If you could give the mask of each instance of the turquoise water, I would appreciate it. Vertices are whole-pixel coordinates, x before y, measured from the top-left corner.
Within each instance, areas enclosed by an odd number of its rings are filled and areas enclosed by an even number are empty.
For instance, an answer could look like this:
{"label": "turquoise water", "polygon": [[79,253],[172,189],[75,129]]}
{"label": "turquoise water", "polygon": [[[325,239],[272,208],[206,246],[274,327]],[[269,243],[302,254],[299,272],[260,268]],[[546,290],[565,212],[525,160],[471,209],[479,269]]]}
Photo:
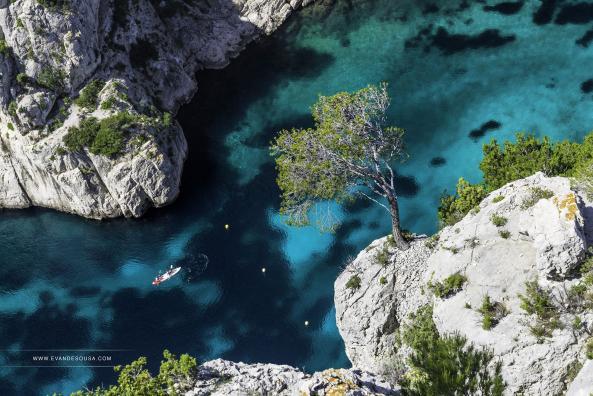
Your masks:
{"label": "turquoise water", "polygon": [[[278,129],[310,125],[309,108],[320,94],[357,89],[369,83],[389,81],[393,102],[390,117],[394,124],[405,128],[409,160],[398,167],[404,227],[417,233],[431,233],[437,229],[436,208],[441,191],[453,188],[459,176],[478,182],[481,145],[492,138],[509,139],[519,130],[560,138],[580,139],[593,126],[593,95],[583,83],[593,77],[590,67],[593,54],[583,37],[593,23],[588,8],[571,8],[570,4],[552,10],[549,24],[539,1],[516,3],[520,10],[511,14],[507,8],[484,9],[486,3],[447,2],[445,6],[419,1],[341,0],[323,2],[298,14],[271,37],[252,45],[225,70],[201,72],[198,96],[178,113],[191,147],[179,200],[169,207],[151,211],[144,219],[95,222],[43,209],[1,212],[0,222],[0,362],[6,366],[30,364],[30,354],[22,349],[68,349],[83,348],[124,349],[112,353],[120,364],[144,354],[156,365],[163,349],[194,354],[200,360],[222,357],[235,360],[293,364],[308,371],[348,365],[334,319],[332,283],[347,259],[389,230],[389,220],[381,210],[363,201],[346,208],[330,207],[342,224],[335,234],[324,234],[312,227],[299,229],[286,226],[276,212],[279,204],[273,166],[267,152],[267,143]],[[109,368],[31,368],[3,367],[0,372],[0,394],[43,394],[114,381]],[[180,277],[155,289],[149,282],[159,270],[178,264],[194,270],[190,278]]]}

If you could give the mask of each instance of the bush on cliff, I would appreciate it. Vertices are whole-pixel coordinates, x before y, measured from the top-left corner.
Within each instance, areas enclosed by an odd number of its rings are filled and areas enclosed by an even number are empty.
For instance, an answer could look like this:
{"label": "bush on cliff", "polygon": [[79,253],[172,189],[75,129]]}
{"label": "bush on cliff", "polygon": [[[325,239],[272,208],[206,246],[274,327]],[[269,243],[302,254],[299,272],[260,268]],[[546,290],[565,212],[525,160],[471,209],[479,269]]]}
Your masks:
{"label": "bush on cliff", "polygon": [[126,112],[122,112],[99,121],[92,116],[81,121],[79,127],[71,127],[63,140],[66,147],[71,151],[79,151],[88,146],[90,152],[94,154],[108,156],[115,156],[121,153],[124,147],[124,137],[129,128],[139,121],[138,117]]}
{"label": "bush on cliff", "polygon": [[405,395],[435,396],[440,395],[473,395],[477,394],[497,396],[502,395],[506,386],[501,375],[501,362],[492,363],[493,354],[490,350],[483,348],[479,349],[468,343],[465,338],[457,334],[440,336],[432,319],[432,307],[428,305],[419,309],[412,317],[411,323],[403,328],[402,335],[402,341],[412,349],[408,362],[410,369],[404,376],[401,382]]}
{"label": "bush on cliff", "polygon": [[79,106],[86,109],[93,110],[97,108],[98,102],[98,95],[105,85],[105,82],[101,80],[92,80],[82,89],[78,98],[74,102]]}
{"label": "bush on cliff", "polygon": [[585,137],[582,143],[577,143],[565,141],[553,143],[546,137],[539,139],[532,135],[518,133],[515,142],[506,141],[501,147],[495,139],[482,147],[484,155],[479,167],[483,173],[483,182],[473,185],[461,178],[457,185],[457,191],[455,195],[444,195],[441,199],[438,215],[440,222],[444,225],[452,225],[459,221],[489,193],[512,181],[527,177],[539,171],[543,172],[548,176],[575,176],[579,174],[593,175],[593,133]]}
{"label": "bush on cliff", "polygon": [[178,359],[166,349],[163,353],[164,360],[161,362],[159,374],[154,376],[146,369],[147,359],[142,357],[125,366],[117,366],[113,369],[119,373],[118,381],[117,385],[112,385],[107,388],[99,387],[93,390],[79,391],[72,394],[72,396],[109,396],[132,395],[142,395],[161,396],[180,395],[191,389],[192,385],[195,380],[197,365],[196,359],[186,354],[181,355]]}

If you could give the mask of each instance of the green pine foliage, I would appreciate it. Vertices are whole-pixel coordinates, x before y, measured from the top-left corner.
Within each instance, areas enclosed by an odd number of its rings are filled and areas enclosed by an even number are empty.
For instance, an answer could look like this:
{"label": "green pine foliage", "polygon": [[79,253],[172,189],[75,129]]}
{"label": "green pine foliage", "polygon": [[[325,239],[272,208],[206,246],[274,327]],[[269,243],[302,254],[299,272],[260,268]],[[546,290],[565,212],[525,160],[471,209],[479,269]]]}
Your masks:
{"label": "green pine foliage", "polygon": [[451,275],[446,278],[441,282],[435,282],[429,281],[427,286],[433,293],[436,297],[441,298],[446,298],[451,296],[455,294],[461,290],[463,286],[467,281],[466,277],[458,272]]}
{"label": "green pine foliage", "polygon": [[582,143],[564,141],[553,144],[547,137],[540,139],[534,136],[518,133],[515,142],[506,141],[501,146],[494,138],[490,143],[483,145],[483,158],[480,164],[480,168],[483,174],[483,182],[473,185],[459,179],[456,195],[444,195],[441,199],[438,215],[442,225],[452,225],[459,221],[489,193],[512,181],[527,177],[539,171],[543,172],[549,176],[575,176],[577,180],[584,179],[593,197],[593,133],[585,137]]}
{"label": "green pine foliage", "polygon": [[361,284],[361,277],[360,279],[359,275],[352,275],[347,282],[345,286],[350,289],[356,289],[360,288]]}
{"label": "green pine foliage", "polygon": [[456,223],[460,220],[472,209],[476,207],[486,196],[488,192],[484,185],[480,184],[473,185],[461,177],[457,184],[456,190],[457,194],[454,196],[448,195],[444,195],[441,199],[438,215],[440,222],[447,225],[451,225]]}
{"label": "green pine foliage", "polygon": [[126,112],[122,112],[98,121],[95,117],[90,117],[82,121],[78,127],[71,127],[63,140],[64,144],[69,151],[79,151],[88,146],[91,153],[110,157],[119,155],[123,151],[125,136],[129,128],[138,122],[138,117]]}
{"label": "green pine foliage", "polygon": [[73,102],[81,107],[90,110],[95,110],[98,104],[98,95],[105,85],[105,81],[95,79],[91,81],[82,89],[78,98]]}
{"label": "green pine foliage", "polygon": [[464,395],[477,395],[500,396],[504,392],[506,385],[502,379],[500,362],[493,362],[494,355],[490,350],[483,348],[476,348],[473,344],[469,344],[465,338],[458,334],[440,336],[432,319],[432,307],[427,305],[419,309],[411,318],[411,323],[403,327],[401,341],[413,350],[408,359],[409,370],[404,376],[401,383],[406,395],[419,396]]}
{"label": "green pine foliage", "polygon": [[147,359],[142,357],[125,366],[117,366],[114,368],[119,374],[117,385],[112,385],[107,388],[99,387],[93,390],[78,391],[72,394],[72,396],[117,396],[126,395],[167,396],[174,396],[181,395],[190,390],[195,380],[197,368],[197,363],[196,359],[186,354],[181,355],[179,359],[166,349],[163,353],[164,360],[161,363],[159,372],[155,377],[146,369]]}

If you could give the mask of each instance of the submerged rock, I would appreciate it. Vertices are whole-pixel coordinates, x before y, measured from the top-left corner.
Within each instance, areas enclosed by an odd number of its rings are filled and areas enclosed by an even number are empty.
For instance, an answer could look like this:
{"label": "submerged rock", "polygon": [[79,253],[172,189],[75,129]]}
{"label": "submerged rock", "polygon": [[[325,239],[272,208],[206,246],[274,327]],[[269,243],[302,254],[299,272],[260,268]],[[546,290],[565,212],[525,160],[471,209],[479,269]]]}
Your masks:
{"label": "submerged rock", "polygon": [[[425,303],[433,303],[433,319],[440,334],[459,333],[475,344],[491,349],[502,362],[502,372],[509,395],[518,392],[526,395],[561,394],[568,386],[570,368],[585,360],[585,345],[593,328],[593,313],[571,311],[569,292],[572,286],[578,283],[578,270],[592,241],[593,207],[581,192],[571,190],[569,179],[558,177],[549,178],[539,173],[531,177],[513,182],[490,194],[480,205],[457,224],[444,229],[433,238],[413,241],[411,250],[402,252],[388,248],[388,259],[384,267],[376,258],[384,259],[385,239],[374,242],[348,266],[335,283],[335,296],[337,325],[345,341],[347,353],[354,367],[387,375],[396,371],[389,367],[405,361],[405,349],[398,350],[394,341],[400,325],[409,314]],[[522,309],[520,295],[526,295],[526,282],[534,282],[548,294],[557,310],[557,323],[544,323],[545,336],[530,329],[537,319]],[[430,287],[454,274],[461,274],[466,280],[461,290],[434,297]],[[497,312],[490,323],[484,324],[484,315],[479,311],[486,295]],[[355,274],[360,277],[360,288],[348,288],[348,280]],[[593,377],[588,377],[580,387],[593,386]],[[574,325],[577,315],[579,323]]]}
{"label": "submerged rock", "polygon": [[[3,32],[3,49],[0,53],[0,139],[3,149],[0,165],[0,207],[17,208],[33,205],[42,206],[93,218],[142,215],[149,207],[167,205],[178,196],[183,164],[187,154],[187,144],[180,127],[170,116],[196,92],[195,72],[203,68],[222,68],[251,41],[262,34],[270,34],[298,7],[308,4],[313,0],[217,0],[206,2],[156,2],[147,0],[112,2],[93,0],[75,0],[60,2],[40,2],[36,0],[15,0],[0,7],[0,27]],[[68,130],[93,116],[100,121],[119,113],[131,113],[139,120],[132,129],[119,126],[122,143],[115,142],[117,150],[91,150],[89,140],[74,150],[63,143]],[[85,101],[74,101],[86,88],[90,88]],[[114,144],[114,136],[103,136],[102,145]],[[104,88],[94,91],[96,80],[106,83]],[[166,125],[156,125],[159,119],[167,120]]]}

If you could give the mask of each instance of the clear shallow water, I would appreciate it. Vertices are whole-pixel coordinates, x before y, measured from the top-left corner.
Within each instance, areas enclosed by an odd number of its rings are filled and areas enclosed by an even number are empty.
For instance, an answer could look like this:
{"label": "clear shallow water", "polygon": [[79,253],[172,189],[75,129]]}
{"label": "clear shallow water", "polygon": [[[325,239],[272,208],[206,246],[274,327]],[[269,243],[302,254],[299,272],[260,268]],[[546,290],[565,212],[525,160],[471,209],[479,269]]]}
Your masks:
{"label": "clear shallow water", "polygon": [[[459,175],[477,182],[481,144],[493,137],[504,140],[520,130],[575,140],[591,129],[593,94],[581,91],[581,83],[593,77],[592,50],[574,43],[592,26],[585,11],[575,20],[568,8],[555,10],[556,21],[573,23],[533,24],[539,1],[526,2],[520,11],[511,15],[483,11],[483,3],[464,8],[462,2],[452,1],[435,11],[427,2],[376,0],[341,0],[329,9],[323,2],[294,17],[272,37],[251,46],[225,70],[200,73],[200,90],[195,100],[180,110],[179,117],[191,145],[180,198],[174,205],[151,212],[143,219],[96,222],[41,209],[1,212],[0,221],[0,362],[10,365],[26,357],[19,349],[101,348],[129,350],[116,354],[127,361],[144,354],[156,365],[163,349],[194,354],[201,360],[220,357],[236,360],[287,363],[311,370],[348,365],[335,324],[333,305],[333,282],[342,265],[374,239],[388,233],[389,220],[381,210],[362,202],[349,208],[334,208],[345,223],[334,235],[322,234],[313,228],[295,229],[284,225],[276,213],[279,201],[266,143],[281,128],[310,125],[309,108],[318,95],[354,89],[386,79],[393,95],[392,122],[407,129],[408,161],[400,167],[403,223],[410,231],[430,233],[436,230],[436,208],[441,191],[453,188]],[[37,369],[5,368],[0,370],[0,394],[43,394],[114,381],[110,368]],[[201,253],[210,258],[206,272],[186,283],[178,278],[156,289],[149,284],[157,271],[175,263],[192,267]],[[496,129],[483,128],[470,139],[469,134],[491,120],[501,125]],[[482,36],[486,29],[499,29]]]}

